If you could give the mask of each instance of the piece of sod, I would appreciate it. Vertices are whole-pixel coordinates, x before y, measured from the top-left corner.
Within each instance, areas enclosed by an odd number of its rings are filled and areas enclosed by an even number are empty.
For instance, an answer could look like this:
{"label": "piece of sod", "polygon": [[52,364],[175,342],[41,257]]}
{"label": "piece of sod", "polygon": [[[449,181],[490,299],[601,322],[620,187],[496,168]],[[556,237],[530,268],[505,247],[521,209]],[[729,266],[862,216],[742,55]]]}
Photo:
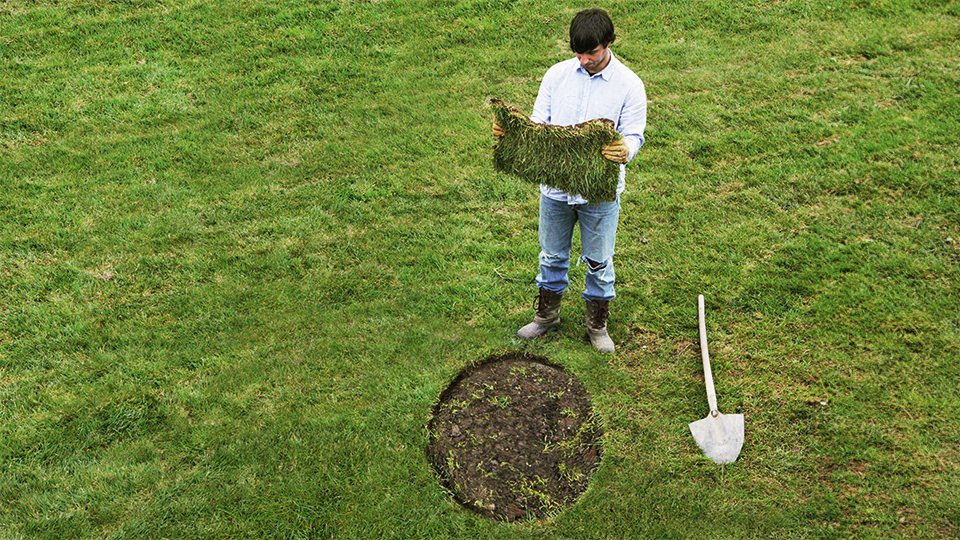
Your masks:
{"label": "piece of sod", "polygon": [[619,178],[619,164],[602,157],[601,150],[608,144],[621,138],[610,119],[598,119],[568,127],[535,123],[516,108],[499,99],[493,98],[491,103],[497,122],[505,133],[494,148],[493,159],[495,169],[534,184],[544,184],[572,194],[579,194],[589,201],[613,201],[616,197],[616,188]]}

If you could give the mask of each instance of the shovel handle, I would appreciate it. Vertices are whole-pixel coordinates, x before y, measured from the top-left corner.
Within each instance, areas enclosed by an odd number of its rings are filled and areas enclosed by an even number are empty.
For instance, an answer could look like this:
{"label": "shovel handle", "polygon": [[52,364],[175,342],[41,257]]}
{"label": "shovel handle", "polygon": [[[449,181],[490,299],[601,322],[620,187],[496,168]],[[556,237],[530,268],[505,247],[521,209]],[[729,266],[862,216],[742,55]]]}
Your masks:
{"label": "shovel handle", "polygon": [[714,417],[718,413],[717,400],[714,385],[708,349],[705,318],[705,309],[704,296],[699,294],[698,299],[699,329],[700,341],[702,356],[705,381],[708,401],[711,413]]}

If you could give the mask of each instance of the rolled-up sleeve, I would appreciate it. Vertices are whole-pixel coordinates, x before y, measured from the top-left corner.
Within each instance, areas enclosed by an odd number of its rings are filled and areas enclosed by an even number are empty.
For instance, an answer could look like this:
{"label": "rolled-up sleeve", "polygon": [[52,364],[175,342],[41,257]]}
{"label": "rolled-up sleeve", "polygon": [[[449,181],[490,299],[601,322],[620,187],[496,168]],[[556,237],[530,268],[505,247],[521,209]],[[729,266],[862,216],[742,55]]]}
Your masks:
{"label": "rolled-up sleeve", "polygon": [[617,127],[617,131],[621,133],[629,149],[628,161],[634,158],[645,141],[644,135],[647,116],[647,100],[644,86],[640,81],[627,93]]}
{"label": "rolled-up sleeve", "polygon": [[547,71],[541,82],[536,100],[530,117],[532,122],[544,124],[558,124],[551,114],[551,105],[554,100],[554,89],[561,81],[563,77],[565,69],[560,67],[564,64],[557,64]]}

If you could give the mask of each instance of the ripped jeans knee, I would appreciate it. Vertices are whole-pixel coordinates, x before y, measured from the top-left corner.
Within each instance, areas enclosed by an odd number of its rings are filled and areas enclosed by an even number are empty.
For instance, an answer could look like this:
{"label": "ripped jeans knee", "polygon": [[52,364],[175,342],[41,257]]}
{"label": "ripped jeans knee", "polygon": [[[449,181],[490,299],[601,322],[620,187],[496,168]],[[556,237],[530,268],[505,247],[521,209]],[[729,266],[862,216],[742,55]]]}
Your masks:
{"label": "ripped jeans knee", "polygon": [[598,262],[588,258],[585,258],[585,262],[586,261],[590,270],[594,272],[598,272],[602,270],[607,267],[609,261]]}

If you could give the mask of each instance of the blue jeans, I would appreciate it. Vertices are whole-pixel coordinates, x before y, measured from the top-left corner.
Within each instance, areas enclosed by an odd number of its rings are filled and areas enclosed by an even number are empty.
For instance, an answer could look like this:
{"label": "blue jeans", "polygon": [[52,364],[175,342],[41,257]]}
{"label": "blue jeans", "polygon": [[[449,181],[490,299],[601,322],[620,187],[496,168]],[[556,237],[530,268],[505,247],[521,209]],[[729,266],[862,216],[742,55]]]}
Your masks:
{"label": "blue jeans", "polygon": [[536,279],[537,286],[559,294],[564,293],[569,283],[568,275],[574,227],[579,222],[583,255],[578,260],[587,263],[586,288],[581,297],[589,301],[610,300],[615,297],[614,287],[615,277],[613,259],[620,206],[619,195],[615,201],[573,205],[540,196],[539,239],[541,250],[539,257],[540,272]]}

